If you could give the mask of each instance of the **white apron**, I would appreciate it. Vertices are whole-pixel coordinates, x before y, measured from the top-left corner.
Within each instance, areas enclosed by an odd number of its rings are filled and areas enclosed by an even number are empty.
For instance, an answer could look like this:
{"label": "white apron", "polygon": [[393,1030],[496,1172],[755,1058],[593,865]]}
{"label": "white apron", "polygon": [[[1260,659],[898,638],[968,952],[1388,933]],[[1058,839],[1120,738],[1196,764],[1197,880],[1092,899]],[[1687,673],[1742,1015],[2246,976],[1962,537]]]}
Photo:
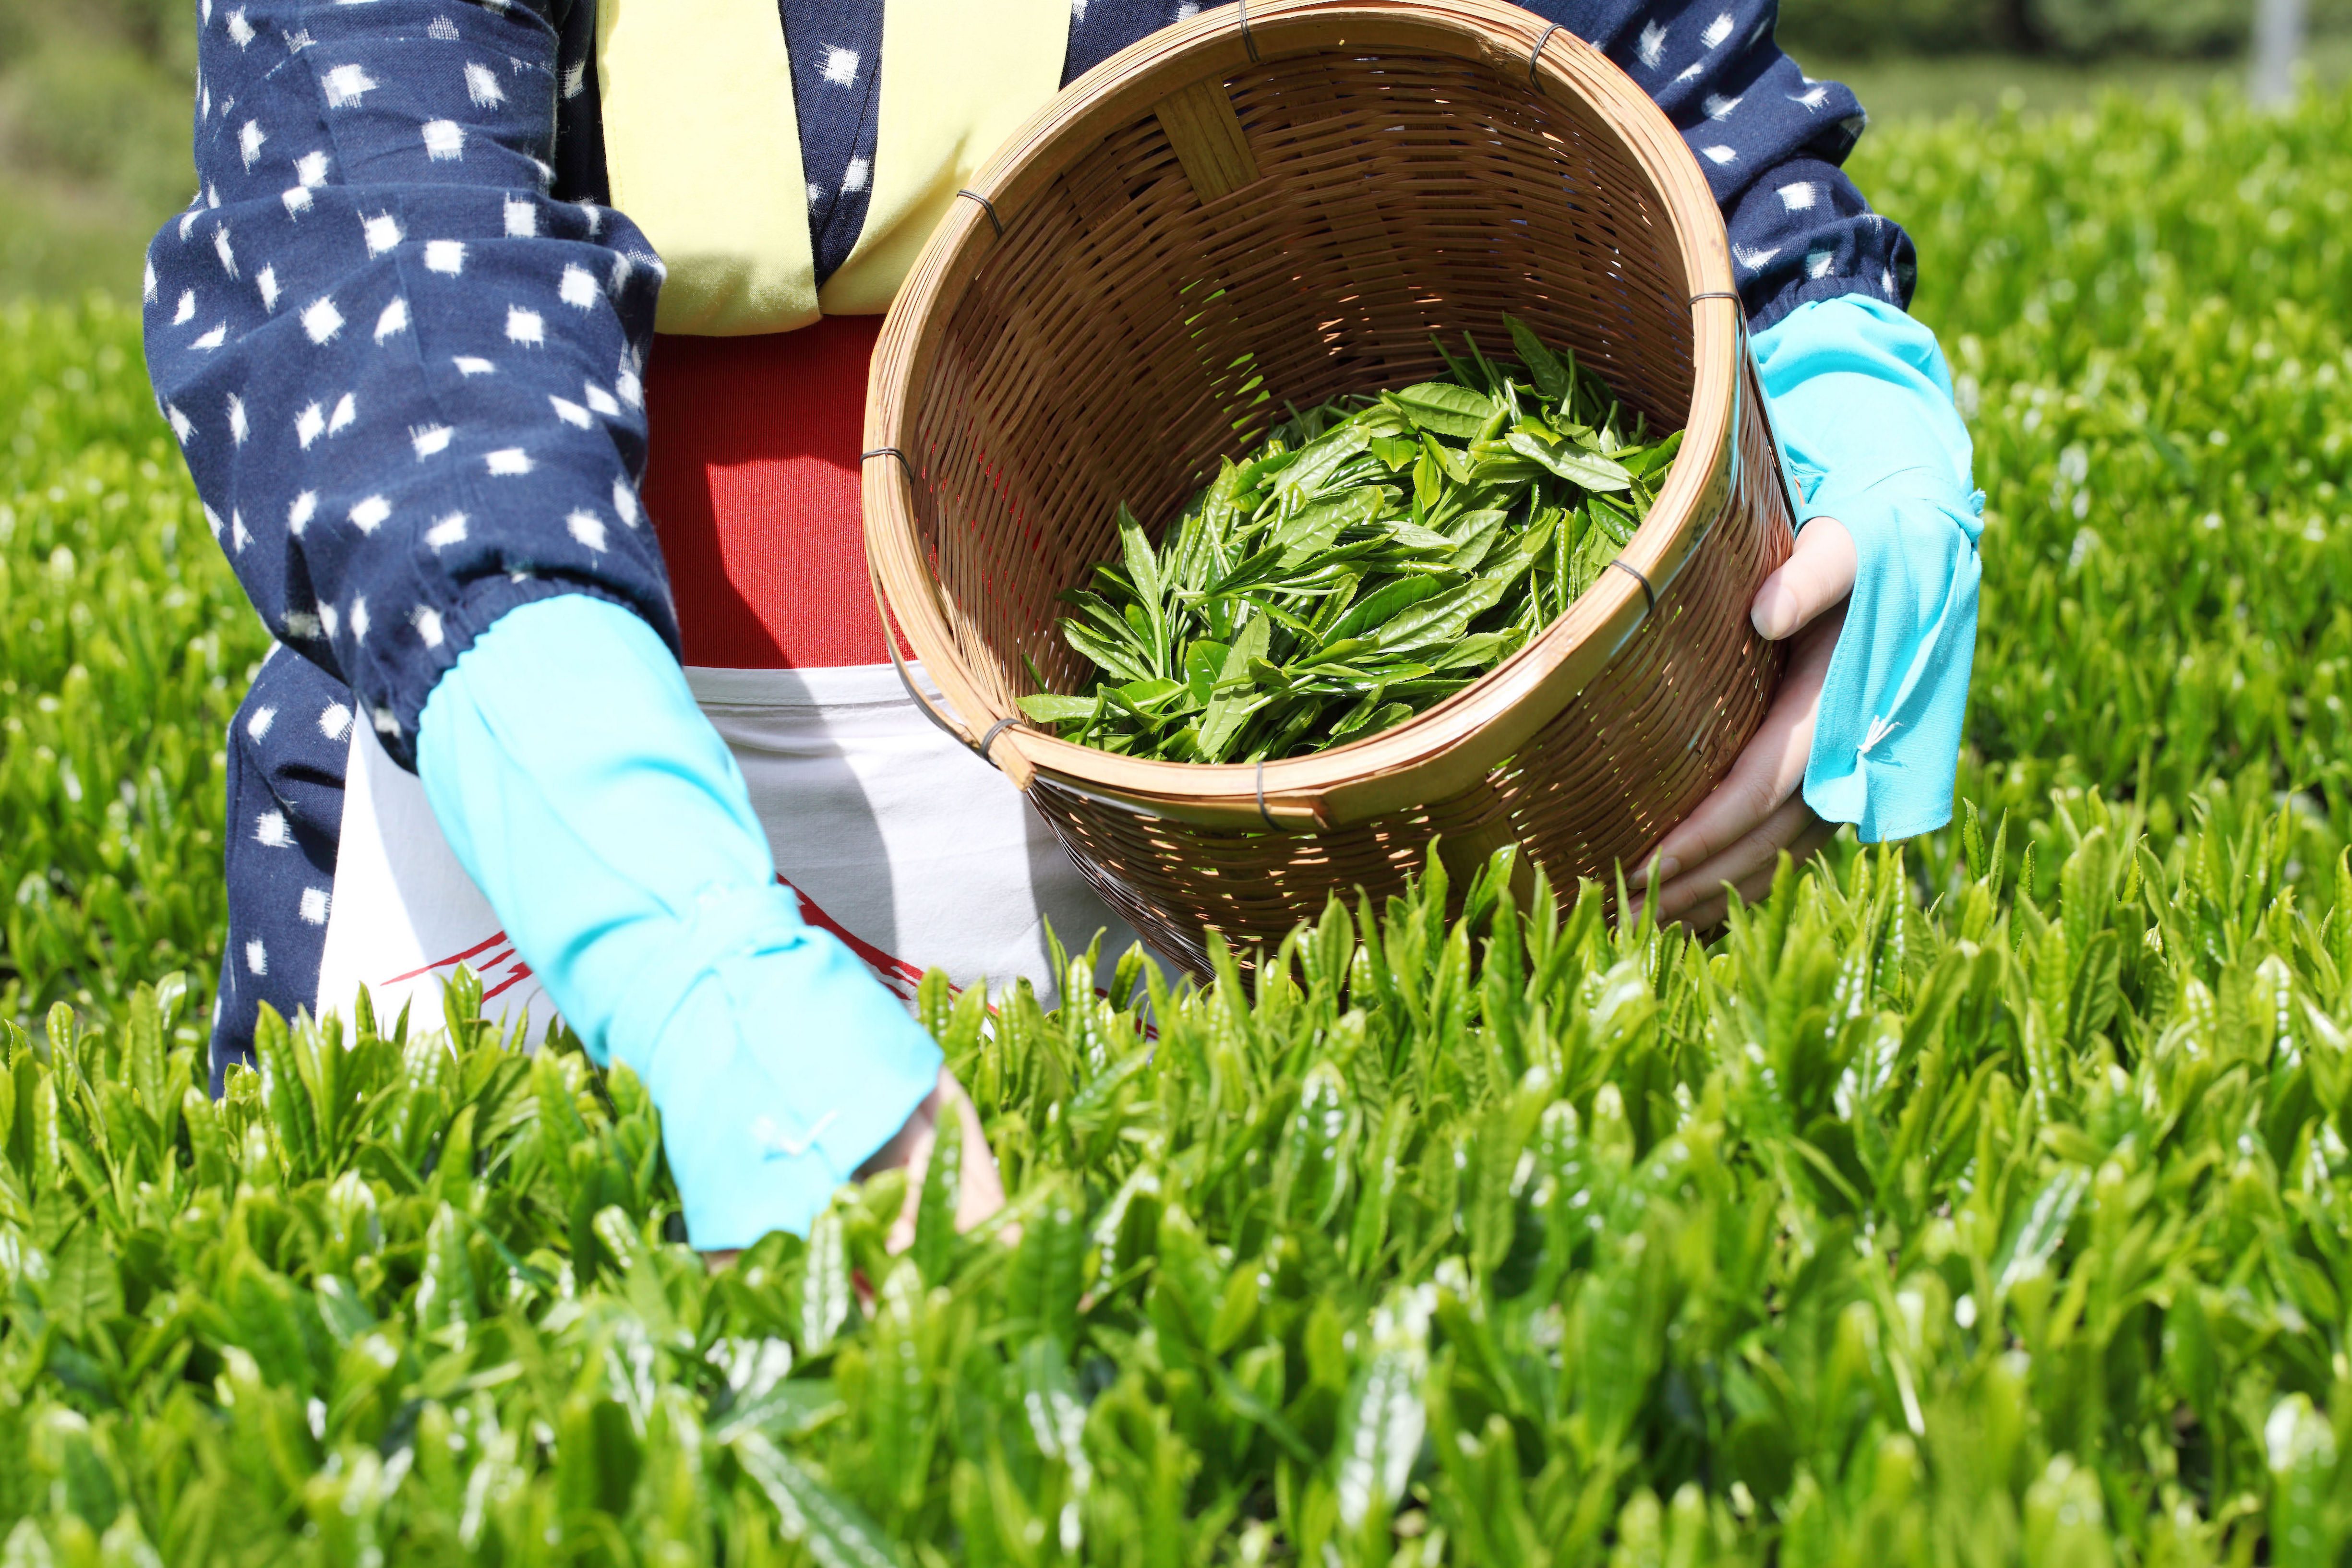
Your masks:
{"label": "white apron", "polygon": [[[841,937],[887,987],[908,1000],[927,969],[942,968],[958,989],[985,979],[993,992],[1026,977],[1050,1007],[1055,995],[1045,923],[1074,954],[1104,933],[1099,986],[1137,936],[1088,887],[1062,847],[1009,780],[928,721],[887,664],[814,671],[687,669],[689,687],[736,757],[783,880],[797,894],[804,918]],[[384,1028],[406,1008],[412,1030],[443,1026],[442,989],[462,964],[481,980],[484,1015],[511,1023],[529,1014],[529,1040],[541,1039],[555,1009],[436,824],[420,780],[394,763],[366,726],[355,727],[316,1012],[349,1018],[362,984]]]}

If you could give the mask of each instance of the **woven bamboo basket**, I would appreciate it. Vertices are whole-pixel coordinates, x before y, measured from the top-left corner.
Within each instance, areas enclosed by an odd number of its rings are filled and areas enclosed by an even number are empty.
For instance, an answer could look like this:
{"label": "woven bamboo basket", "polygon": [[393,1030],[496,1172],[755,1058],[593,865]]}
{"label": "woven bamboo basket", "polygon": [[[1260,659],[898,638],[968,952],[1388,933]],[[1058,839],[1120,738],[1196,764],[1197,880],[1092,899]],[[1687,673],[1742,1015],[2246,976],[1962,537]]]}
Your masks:
{"label": "woven bamboo basket", "polygon": [[[1001,150],[929,243],[887,318],[871,373],[863,498],[876,591],[953,711],[933,716],[1019,784],[1094,884],[1164,955],[1202,969],[1209,931],[1242,944],[1276,938],[1338,893],[1394,889],[1439,839],[1456,865],[1513,841],[1560,886],[1630,865],[1718,782],[1763,716],[1781,656],[1749,628],[1749,599],[1790,549],[1791,523],[1714,200],[1683,139],[1635,84],[1590,46],[1501,0],[1258,0],[1157,33],[1076,81]],[[1130,758],[1064,742],[1021,719],[1024,654],[1056,692],[1086,689],[1096,674],[1057,634],[1055,595],[1116,553],[1118,503],[1155,528],[1293,403],[1412,383],[1443,371],[1431,334],[1507,346],[1507,311],[1593,368],[1656,429],[1685,432],[1661,499],[1612,570],[1514,658],[1427,713],[1370,738],[1306,758],[1212,767]]]}

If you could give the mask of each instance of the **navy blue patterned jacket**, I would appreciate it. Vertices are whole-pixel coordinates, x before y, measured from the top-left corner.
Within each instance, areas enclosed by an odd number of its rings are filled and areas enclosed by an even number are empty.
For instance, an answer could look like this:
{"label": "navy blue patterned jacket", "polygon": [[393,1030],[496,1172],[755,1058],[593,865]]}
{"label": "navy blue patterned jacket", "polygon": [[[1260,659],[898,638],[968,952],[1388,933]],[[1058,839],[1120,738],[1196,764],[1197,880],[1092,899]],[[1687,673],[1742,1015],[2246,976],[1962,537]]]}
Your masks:
{"label": "navy blue patterned jacket", "polygon": [[[185,454],[212,528],[271,632],[354,694],[351,707],[410,766],[418,716],[438,677],[487,626],[517,604],[560,592],[591,592],[634,609],[677,646],[665,565],[635,497],[647,437],[641,383],[652,338],[659,266],[641,232],[607,205],[593,66],[594,0],[201,0],[195,201],[153,241],[144,287],[147,350],[158,401]],[[1845,88],[1806,78],[1772,40],[1778,0],[1526,0],[1609,53],[1683,130],[1724,209],[1749,322],[1760,330],[1803,301],[1856,291],[1906,304],[1912,286],[1909,240],[1869,209],[1839,168],[1864,121]],[[881,0],[780,0],[791,54],[820,279],[846,257],[862,226],[877,120]],[[1074,0],[1064,80],[1200,6],[1177,0]]]}

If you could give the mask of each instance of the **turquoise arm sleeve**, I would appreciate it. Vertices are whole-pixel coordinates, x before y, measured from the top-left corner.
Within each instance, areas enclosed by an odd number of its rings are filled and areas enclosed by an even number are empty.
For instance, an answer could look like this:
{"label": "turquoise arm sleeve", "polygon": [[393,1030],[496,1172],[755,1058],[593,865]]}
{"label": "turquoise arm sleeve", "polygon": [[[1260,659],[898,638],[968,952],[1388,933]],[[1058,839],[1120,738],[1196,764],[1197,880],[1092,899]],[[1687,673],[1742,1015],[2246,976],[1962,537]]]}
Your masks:
{"label": "turquoise arm sleeve", "polygon": [[1932,331],[1889,303],[1850,295],[1805,304],[1753,340],[1756,358],[1799,504],[1799,528],[1814,517],[1833,517],[1851,532],[1857,550],[1857,580],[1827,674],[1803,788],[1806,800],[1825,821],[1856,823],[1864,842],[1926,832],[1948,821],[1976,636],[1983,496],[1971,482],[1972,443],[1953,402],[1950,372]]}
{"label": "turquoise arm sleeve", "polygon": [[572,1027],[600,1061],[624,1061],[642,1078],[662,1115],[664,1140],[693,1244],[706,1250],[747,1246],[772,1228],[803,1232],[841,1183],[893,1134],[936,1084],[941,1056],[926,1032],[836,938],[803,922],[793,892],[777,882],[770,850],[730,753],[695,705],[676,659],[639,616],[603,599],[572,593],[522,605],[499,618],[438,681],[419,721],[418,773],[446,839]]}

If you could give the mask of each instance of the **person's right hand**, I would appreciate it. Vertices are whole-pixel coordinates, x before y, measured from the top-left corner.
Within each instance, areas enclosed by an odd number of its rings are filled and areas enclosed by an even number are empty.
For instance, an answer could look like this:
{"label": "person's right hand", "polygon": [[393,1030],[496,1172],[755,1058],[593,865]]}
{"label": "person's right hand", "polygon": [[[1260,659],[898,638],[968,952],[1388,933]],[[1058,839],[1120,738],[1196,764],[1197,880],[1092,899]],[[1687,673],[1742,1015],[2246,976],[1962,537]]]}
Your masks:
{"label": "person's right hand", "polygon": [[1760,636],[1790,643],[1789,664],[1761,725],[1719,786],[1663,840],[1639,873],[1644,881],[1655,877],[1651,911],[1655,919],[1705,931],[1723,923],[1732,894],[1752,902],[1769,890],[1782,851],[1801,862],[1832,839],[1839,825],[1823,821],[1807,806],[1801,792],[1824,681],[1857,571],[1857,552],[1850,532],[1836,519],[1822,516],[1806,524],[1789,559],[1762,583],[1750,608],[1751,622]]}

